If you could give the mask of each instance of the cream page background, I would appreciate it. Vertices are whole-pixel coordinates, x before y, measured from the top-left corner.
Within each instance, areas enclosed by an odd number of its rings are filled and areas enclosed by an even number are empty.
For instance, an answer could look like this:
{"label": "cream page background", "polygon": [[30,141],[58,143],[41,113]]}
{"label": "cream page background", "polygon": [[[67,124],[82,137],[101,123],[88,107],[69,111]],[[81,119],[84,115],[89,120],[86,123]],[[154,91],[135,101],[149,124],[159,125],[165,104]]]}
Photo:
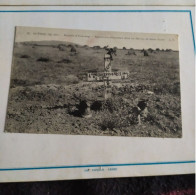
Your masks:
{"label": "cream page background", "polygon": [[146,5],[153,6],[167,6],[171,5],[178,6],[191,6],[195,5],[195,1],[193,0],[149,0],[148,1],[144,0],[71,0],[73,1],[67,0],[27,0],[29,1],[23,0],[1,0],[0,3],[0,5],[79,5],[94,5],[92,6],[100,5],[110,5],[108,6],[115,5],[125,5],[144,6],[148,6]]}
{"label": "cream page background", "polygon": [[[100,13],[96,12],[90,13],[86,12],[82,13],[78,12],[60,13],[52,12],[4,13],[0,12],[0,31],[0,125],[0,169],[11,168],[34,167],[61,166],[71,165],[106,164],[116,164],[137,163],[152,162],[185,161],[194,160],[195,145],[194,122],[195,117],[194,112],[195,83],[194,78],[195,70],[194,47],[189,12],[119,12],[112,13],[108,12]],[[10,78],[15,26],[25,26],[54,28],[75,29],[129,32],[161,33],[179,34],[180,66],[182,114],[183,137],[178,139],[168,138],[147,138],[125,137],[115,137],[68,135],[49,135],[19,134],[3,133],[4,127]],[[84,172],[85,168],[54,169],[34,170],[0,171],[0,182],[19,181],[54,180],[67,179],[117,177],[133,176],[156,175],[179,174],[190,173],[194,173],[194,163],[188,164],[141,165],[139,166],[118,166],[116,171],[111,172],[107,171],[99,172]],[[121,10],[138,10],[147,9],[154,10],[181,9],[191,10],[194,19],[194,9],[191,7],[121,7],[70,7],[18,7],[0,7],[0,10],[102,10],[114,9]]]}

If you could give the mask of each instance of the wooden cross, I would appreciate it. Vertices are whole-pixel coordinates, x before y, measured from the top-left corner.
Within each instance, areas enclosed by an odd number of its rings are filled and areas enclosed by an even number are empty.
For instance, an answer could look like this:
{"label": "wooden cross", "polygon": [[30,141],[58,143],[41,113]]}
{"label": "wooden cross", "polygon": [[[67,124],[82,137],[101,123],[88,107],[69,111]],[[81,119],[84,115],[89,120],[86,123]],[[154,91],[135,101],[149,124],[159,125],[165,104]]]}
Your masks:
{"label": "wooden cross", "polygon": [[96,73],[87,73],[87,81],[92,82],[104,82],[104,98],[105,100],[111,97],[112,80],[122,80],[128,78],[129,74],[129,71],[117,72],[112,72],[112,68],[111,57],[109,54],[105,54],[104,59],[104,72]]}

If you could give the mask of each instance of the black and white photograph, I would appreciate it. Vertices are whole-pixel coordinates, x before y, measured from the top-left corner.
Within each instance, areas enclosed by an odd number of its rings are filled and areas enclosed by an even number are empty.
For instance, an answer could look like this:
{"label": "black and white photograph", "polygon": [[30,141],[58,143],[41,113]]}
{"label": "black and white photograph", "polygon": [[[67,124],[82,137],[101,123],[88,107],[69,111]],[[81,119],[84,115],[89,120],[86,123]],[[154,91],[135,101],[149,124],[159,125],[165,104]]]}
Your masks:
{"label": "black and white photograph", "polygon": [[4,133],[11,133],[55,134],[76,135],[113,136],[142,137],[177,138],[182,138],[181,102],[180,89],[180,71],[179,58],[178,35],[172,34],[139,33],[131,32],[120,32],[66,29],[58,29],[34,27],[16,27],[15,36],[7,111]]}

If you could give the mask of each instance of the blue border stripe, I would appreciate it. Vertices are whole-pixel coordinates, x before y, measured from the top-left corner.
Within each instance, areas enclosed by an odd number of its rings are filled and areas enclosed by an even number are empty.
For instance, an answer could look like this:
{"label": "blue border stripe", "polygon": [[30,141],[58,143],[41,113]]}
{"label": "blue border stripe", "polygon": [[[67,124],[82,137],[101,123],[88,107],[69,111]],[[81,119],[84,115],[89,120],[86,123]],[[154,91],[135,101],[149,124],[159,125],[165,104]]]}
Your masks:
{"label": "blue border stripe", "polygon": [[191,10],[189,13],[191,25],[192,34],[193,40],[194,48],[195,54],[196,52],[195,39],[194,34],[194,30],[192,18],[192,15]]}
{"label": "blue border stripe", "polygon": [[[41,12],[50,13],[51,12],[70,13],[117,13],[115,12],[122,13],[141,12],[146,12],[144,13],[151,12],[163,12],[170,13],[175,12],[182,13],[189,13],[191,26],[193,40],[194,50],[196,54],[196,47],[195,43],[194,30],[192,18],[191,10],[0,10],[0,13],[22,13]],[[61,169],[80,168],[84,168],[103,167],[113,167],[132,166],[136,166],[155,165],[163,165],[168,164],[166,165],[176,164],[180,164],[195,163],[196,161],[192,160],[190,161],[177,161],[159,162],[155,162],[137,163],[117,164],[103,164],[95,165],[97,164],[85,165],[77,165],[59,166],[39,167],[34,167],[14,168],[0,168],[0,171],[9,171],[28,170],[34,170],[53,169]]]}
{"label": "blue border stripe", "polygon": [[10,171],[27,170],[36,170],[53,169],[62,169],[79,168],[86,168],[103,167],[108,167],[131,166],[140,166],[151,165],[155,165],[176,164],[180,164],[195,163],[196,161],[192,160],[194,161],[177,161],[159,162],[155,162],[139,163],[121,164],[103,164],[95,165],[97,164],[85,165],[78,165],[62,166],[58,166],[40,167],[35,167],[17,168],[1,168],[0,171]]}

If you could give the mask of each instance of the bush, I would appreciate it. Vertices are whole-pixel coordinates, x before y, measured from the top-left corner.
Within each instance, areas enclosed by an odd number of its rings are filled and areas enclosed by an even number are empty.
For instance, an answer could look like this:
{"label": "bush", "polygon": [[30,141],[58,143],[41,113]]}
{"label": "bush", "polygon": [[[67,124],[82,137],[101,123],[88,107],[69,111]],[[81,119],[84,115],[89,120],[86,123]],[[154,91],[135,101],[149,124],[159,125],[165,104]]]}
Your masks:
{"label": "bush", "polygon": [[137,116],[136,118],[133,112],[134,105],[130,101],[128,102],[121,98],[111,98],[109,99],[108,99],[103,103],[102,108],[101,118],[99,119],[98,126],[103,130],[110,129],[108,130],[119,129],[126,127],[128,127],[134,124],[137,124]]}
{"label": "bush", "polygon": [[37,61],[44,62],[49,62],[51,60],[49,58],[41,57],[37,59]]}
{"label": "bush", "polygon": [[91,110],[98,111],[100,111],[102,108],[102,102],[100,101],[94,101],[91,106]]}
{"label": "bush", "polygon": [[119,101],[114,99],[115,98],[111,98],[109,99],[108,99],[104,102],[103,107],[104,110],[107,110],[112,113],[115,111],[117,111],[120,106],[119,104],[120,102]]}
{"label": "bush", "polygon": [[114,128],[118,128],[119,127],[118,120],[116,120],[116,116],[115,118],[111,113],[108,113],[104,115],[102,119],[98,124],[102,130],[108,130],[106,129],[113,130]]}
{"label": "bush", "polygon": [[102,47],[98,46],[95,46],[92,48],[96,49],[100,49]]}
{"label": "bush", "polygon": [[59,63],[69,63],[73,62],[69,59],[63,59],[59,61],[57,62]]}
{"label": "bush", "polygon": [[102,130],[110,129],[109,130],[117,129],[120,129],[131,126],[131,125],[136,124],[137,124],[137,117],[133,114],[131,110],[130,109],[130,114],[128,110],[126,109],[120,109],[120,107],[118,111],[116,111],[112,112],[112,113],[106,110],[102,111],[101,118],[98,123],[98,127],[99,125]]}
{"label": "bush", "polygon": [[169,94],[178,95],[179,97],[180,93],[180,83],[178,82],[174,83],[161,83],[156,85],[153,89],[153,91],[157,94]]}
{"label": "bush", "polygon": [[66,50],[62,47],[58,47],[59,51],[64,51]]}
{"label": "bush", "polygon": [[151,48],[149,48],[148,51],[152,53],[154,50]]}
{"label": "bush", "polygon": [[73,46],[72,46],[70,51],[73,53],[76,53],[76,48]]}
{"label": "bush", "polygon": [[68,75],[66,78],[66,82],[69,84],[75,84],[79,83],[79,80],[77,76],[73,75]]}
{"label": "bush", "polygon": [[128,51],[129,52],[125,55],[136,55],[135,51],[133,50],[132,50]]}
{"label": "bush", "polygon": [[144,56],[149,56],[148,52],[145,50],[144,51]]}
{"label": "bush", "polygon": [[20,58],[30,58],[30,56],[26,55],[21,55]]}

